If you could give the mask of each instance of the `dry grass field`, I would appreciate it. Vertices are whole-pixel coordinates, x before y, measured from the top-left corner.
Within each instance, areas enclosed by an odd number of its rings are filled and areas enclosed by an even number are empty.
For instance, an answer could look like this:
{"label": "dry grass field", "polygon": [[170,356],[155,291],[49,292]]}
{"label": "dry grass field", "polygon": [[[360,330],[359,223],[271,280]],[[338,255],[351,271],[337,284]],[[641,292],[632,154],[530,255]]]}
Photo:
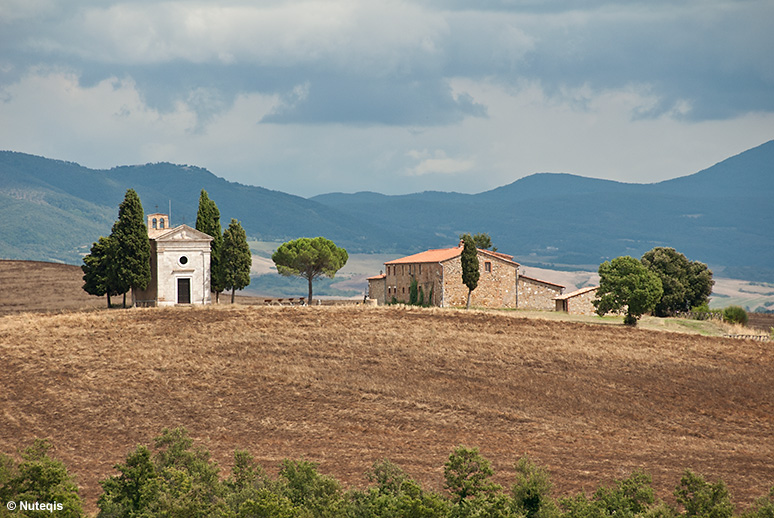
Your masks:
{"label": "dry grass field", "polygon": [[228,307],[108,310],[54,314],[16,314],[0,317],[0,451],[12,453],[39,437],[51,438],[60,457],[78,477],[89,509],[94,512],[99,480],[114,473],[113,468],[137,443],[150,443],[163,427],[186,426],[198,442],[210,449],[225,471],[235,449],[248,449],[272,473],[282,458],[304,458],[321,463],[321,470],[353,486],[364,486],[363,472],[377,459],[391,458],[428,487],[442,488],[442,466],[455,444],[475,445],[493,462],[499,483],[511,484],[515,459],[526,453],[551,471],[557,496],[592,489],[639,468],[652,473],[658,494],[667,500],[685,468],[727,481],[735,502],[744,507],[774,484],[774,344],[522,317],[518,313],[361,306],[273,307],[236,305]]}
{"label": "dry grass field", "polygon": [[[87,308],[106,307],[106,299],[90,296],[82,290],[83,282],[83,272],[79,266],[35,261],[0,260],[0,315],[15,313],[22,311],[66,311]],[[112,301],[113,303],[120,302],[120,298]]]}

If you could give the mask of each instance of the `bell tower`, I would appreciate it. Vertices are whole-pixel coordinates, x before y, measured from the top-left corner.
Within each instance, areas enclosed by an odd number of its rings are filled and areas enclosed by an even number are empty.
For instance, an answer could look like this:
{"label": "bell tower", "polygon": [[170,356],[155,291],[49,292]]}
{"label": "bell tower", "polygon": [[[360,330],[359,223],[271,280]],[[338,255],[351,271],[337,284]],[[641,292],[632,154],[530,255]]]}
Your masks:
{"label": "bell tower", "polygon": [[149,233],[153,232],[164,231],[170,229],[169,216],[166,214],[158,213],[154,213],[147,216],[147,224]]}

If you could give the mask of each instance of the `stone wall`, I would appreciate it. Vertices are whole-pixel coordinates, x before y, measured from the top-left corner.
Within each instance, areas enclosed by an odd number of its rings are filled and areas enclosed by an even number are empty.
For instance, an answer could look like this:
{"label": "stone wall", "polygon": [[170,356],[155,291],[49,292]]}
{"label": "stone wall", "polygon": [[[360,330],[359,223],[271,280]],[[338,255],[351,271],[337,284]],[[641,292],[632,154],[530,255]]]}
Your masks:
{"label": "stone wall", "polygon": [[568,298],[566,302],[567,311],[569,314],[580,315],[592,315],[596,314],[596,309],[592,303],[592,302],[596,297],[596,289],[593,289],[573,297]]}
{"label": "stone wall", "polygon": [[[494,308],[515,308],[517,303],[517,265],[499,258],[479,252],[478,257],[479,261],[480,275],[478,285],[471,295],[471,306]],[[456,307],[465,306],[467,302],[468,288],[462,283],[462,275],[461,258],[457,257],[444,262],[443,277],[443,299],[441,305],[445,307]],[[492,271],[487,271],[486,263],[490,263]]]}
{"label": "stone wall", "polygon": [[563,288],[559,286],[539,281],[540,280],[520,276],[518,280],[518,307],[521,309],[554,311],[556,306],[554,298],[561,295]]}
{"label": "stone wall", "polygon": [[388,303],[394,298],[399,302],[408,303],[410,299],[410,287],[412,279],[416,278],[419,290],[424,294],[425,303],[432,294],[432,305],[439,306],[441,301],[442,269],[440,263],[403,263],[387,265],[386,272],[386,290],[385,299]]}
{"label": "stone wall", "polygon": [[380,277],[368,278],[368,297],[377,301],[377,305],[384,305],[386,301],[386,276],[378,276]]}

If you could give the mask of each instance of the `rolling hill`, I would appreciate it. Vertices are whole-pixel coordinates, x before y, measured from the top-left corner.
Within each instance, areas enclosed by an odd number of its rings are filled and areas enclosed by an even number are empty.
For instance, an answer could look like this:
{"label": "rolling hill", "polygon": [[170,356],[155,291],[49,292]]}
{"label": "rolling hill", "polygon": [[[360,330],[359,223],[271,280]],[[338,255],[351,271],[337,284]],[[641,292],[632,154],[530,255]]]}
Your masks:
{"label": "rolling hill", "polygon": [[236,449],[246,449],[273,474],[284,457],[319,462],[321,471],[356,487],[365,485],[364,473],[374,461],[388,457],[427,487],[442,490],[442,467],[452,449],[459,444],[477,447],[494,463],[498,481],[508,489],[514,478],[513,462],[526,453],[551,472],[556,494],[569,496],[643,469],[652,474],[658,497],[669,498],[685,468],[725,481],[736,502],[744,506],[766,493],[774,481],[774,387],[771,383],[772,359],[768,343],[525,318],[513,313],[390,307],[370,308],[353,306],[261,307],[239,305],[202,308],[165,308],[112,311],[105,310],[48,315],[16,314],[0,318],[0,356],[4,361],[0,374],[0,452],[11,454],[29,445],[35,436],[51,438],[57,455],[77,477],[88,509],[93,512],[101,490],[98,481],[116,473],[114,467],[138,444],[148,444],[166,427],[186,426],[198,443],[208,448],[227,475]]}
{"label": "rolling hill", "polygon": [[249,236],[266,241],[280,241],[302,236],[324,235],[352,252],[413,253],[424,249],[450,246],[462,232],[488,232],[500,250],[512,254],[523,264],[553,268],[595,269],[600,262],[623,254],[638,257],[654,246],[673,246],[692,259],[703,261],[725,276],[759,280],[774,280],[774,203],[774,140],[691,175],[653,184],[630,184],[564,174],[540,173],[480,194],[428,192],[397,196],[366,192],[352,194],[330,193],[307,199],[267,189],[230,182],[202,168],[164,163],[117,167],[109,170],[91,170],[77,164],[12,152],[0,153],[0,258],[50,260],[77,263],[99,236],[108,234],[127,187],[136,189],[147,212],[166,209],[171,201],[173,224],[194,222],[200,189],[205,189],[220,208],[224,228],[232,217],[241,221]]}

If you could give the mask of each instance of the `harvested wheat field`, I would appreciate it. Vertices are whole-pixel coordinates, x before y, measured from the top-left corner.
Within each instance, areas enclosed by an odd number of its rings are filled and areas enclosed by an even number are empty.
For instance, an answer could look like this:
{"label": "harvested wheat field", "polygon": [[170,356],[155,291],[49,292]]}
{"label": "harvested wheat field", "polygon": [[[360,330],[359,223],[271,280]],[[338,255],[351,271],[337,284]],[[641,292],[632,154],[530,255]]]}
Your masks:
{"label": "harvested wheat field", "polygon": [[736,503],[744,507],[774,484],[774,397],[772,344],[768,343],[523,318],[511,313],[388,307],[231,307],[108,310],[52,315],[17,314],[0,317],[0,451],[12,453],[39,437],[51,437],[55,452],[79,478],[88,509],[95,511],[100,479],[115,473],[112,468],[138,443],[149,444],[163,427],[186,426],[198,443],[208,448],[226,471],[234,449],[248,449],[272,473],[282,458],[304,458],[320,463],[320,470],[352,486],[364,486],[363,472],[377,459],[390,458],[428,487],[442,489],[442,466],[455,445],[477,446],[494,464],[497,482],[511,484],[514,461],[525,453],[552,472],[556,495],[567,495],[624,477],[638,467],[652,473],[658,494],[667,501],[685,468],[726,481]]}
{"label": "harvested wheat field", "polygon": [[[75,310],[87,308],[106,308],[106,298],[90,296],[83,289],[82,271],[79,266],[56,263],[34,261],[0,260],[0,315],[25,311],[56,312]],[[116,297],[112,303],[121,302],[122,298]]]}

